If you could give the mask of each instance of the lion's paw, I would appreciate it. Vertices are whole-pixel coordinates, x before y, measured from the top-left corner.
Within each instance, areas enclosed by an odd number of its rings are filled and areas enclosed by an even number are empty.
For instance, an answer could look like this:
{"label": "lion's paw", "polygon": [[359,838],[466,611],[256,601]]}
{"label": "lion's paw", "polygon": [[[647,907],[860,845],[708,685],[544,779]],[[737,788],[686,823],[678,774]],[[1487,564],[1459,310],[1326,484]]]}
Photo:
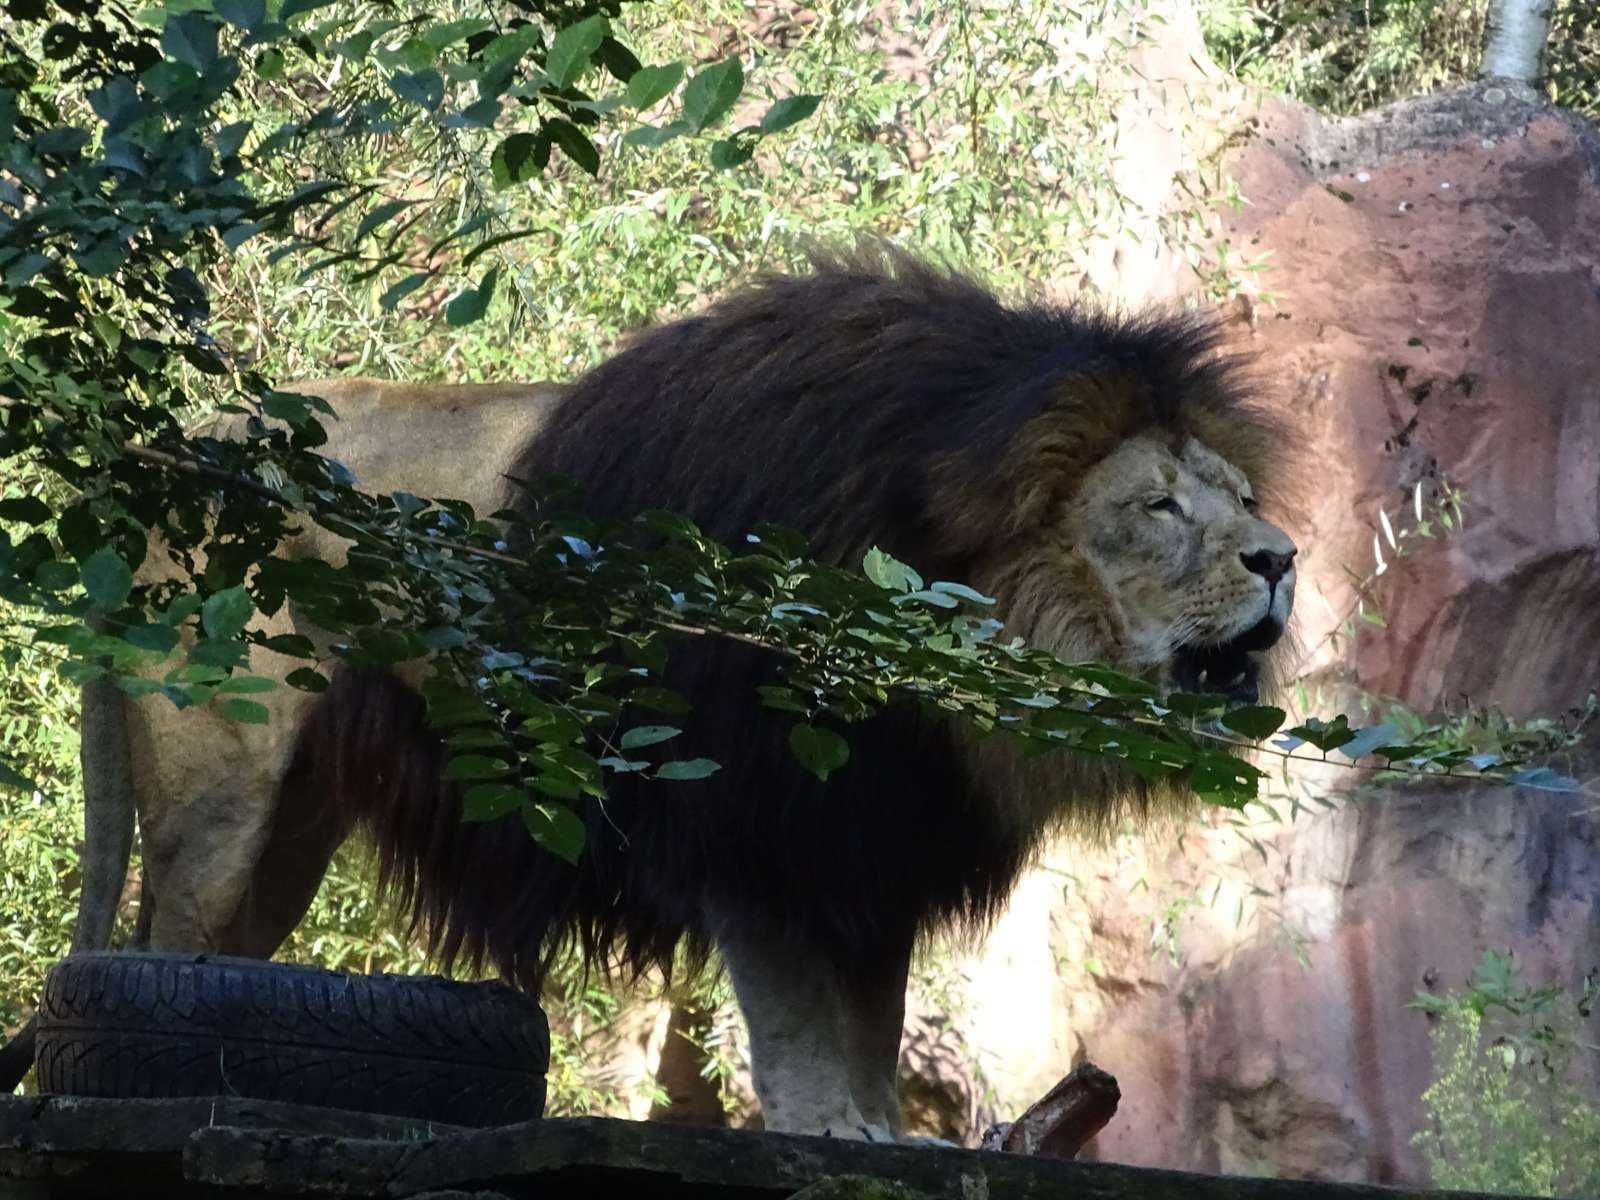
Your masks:
{"label": "lion's paw", "polygon": [[821,1136],[881,1144],[894,1143],[897,1139],[887,1127],[862,1120],[851,1120],[847,1119],[827,1123],[821,1130]]}

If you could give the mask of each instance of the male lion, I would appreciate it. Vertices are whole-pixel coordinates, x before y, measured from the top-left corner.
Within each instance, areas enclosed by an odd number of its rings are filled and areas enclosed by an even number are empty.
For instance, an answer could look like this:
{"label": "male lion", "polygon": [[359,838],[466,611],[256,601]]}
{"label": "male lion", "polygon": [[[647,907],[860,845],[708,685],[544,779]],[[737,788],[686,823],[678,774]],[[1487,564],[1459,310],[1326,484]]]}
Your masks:
{"label": "male lion", "polygon": [[[656,329],[572,385],[522,452],[513,474],[575,478],[594,514],[620,518],[650,506],[682,511],[726,544],[766,521],[801,530],[823,560],[854,567],[875,544],[934,578],[969,582],[995,597],[1008,631],[1069,660],[1099,660],[1163,684],[1255,697],[1262,653],[1280,640],[1293,603],[1295,544],[1256,513],[1277,448],[1272,425],[1250,399],[1207,322],[1178,316],[1119,319],[1078,307],[1006,306],[975,284],[888,250],[819,258],[813,274],[763,279],[696,316]],[[1061,753],[1026,759],[1009,744],[919,712],[894,710],[852,730],[852,760],[824,784],[790,759],[786,721],[757,707],[754,686],[772,677],[770,656],[710,640],[676,648],[667,681],[695,702],[676,746],[724,765],[705,781],[664,785],[617,777],[605,804],[587,804],[588,847],[578,867],[564,865],[509,823],[464,824],[418,695],[390,673],[341,671],[306,721],[279,795],[320,804],[376,836],[382,871],[446,965],[461,957],[534,987],[555,949],[576,943],[592,962],[668,971],[681,945],[695,962],[720,949],[750,1028],[755,1083],[768,1129],[886,1140],[901,1134],[895,1077],[909,959],[919,936],[949,923],[982,921],[1002,904],[1033,849],[1059,819],[1086,828],[1150,807],[1153,789],[1114,767]]]}

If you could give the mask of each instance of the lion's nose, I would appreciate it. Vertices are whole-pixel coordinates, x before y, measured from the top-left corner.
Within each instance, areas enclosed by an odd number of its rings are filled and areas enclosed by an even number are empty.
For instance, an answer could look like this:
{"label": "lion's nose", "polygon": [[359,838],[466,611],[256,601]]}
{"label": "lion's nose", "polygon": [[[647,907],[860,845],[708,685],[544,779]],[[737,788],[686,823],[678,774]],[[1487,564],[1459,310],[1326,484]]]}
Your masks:
{"label": "lion's nose", "polygon": [[1279,582],[1290,569],[1296,550],[1292,549],[1286,553],[1280,553],[1267,550],[1260,550],[1252,552],[1241,552],[1240,557],[1246,569],[1263,577],[1271,584]]}

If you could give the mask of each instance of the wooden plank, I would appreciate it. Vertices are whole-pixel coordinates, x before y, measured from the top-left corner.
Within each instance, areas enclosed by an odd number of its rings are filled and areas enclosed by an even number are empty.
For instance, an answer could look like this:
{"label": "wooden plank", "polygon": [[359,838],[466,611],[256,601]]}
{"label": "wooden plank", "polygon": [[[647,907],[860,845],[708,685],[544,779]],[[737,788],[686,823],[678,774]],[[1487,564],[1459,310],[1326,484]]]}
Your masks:
{"label": "wooden plank", "polygon": [[298,1136],[257,1130],[210,1128],[197,1131],[184,1158],[186,1178],[220,1187],[249,1187],[284,1196],[415,1196],[436,1190],[486,1188],[545,1197],[590,1196],[621,1183],[634,1200],[694,1195],[714,1200],[784,1197],[829,1177],[848,1175],[890,1180],[937,1200],[1379,1200],[1488,1200],[1475,1194],[1207,1175],[938,1147],[865,1144],[840,1140],[592,1118],[560,1118],[458,1134],[411,1144]]}

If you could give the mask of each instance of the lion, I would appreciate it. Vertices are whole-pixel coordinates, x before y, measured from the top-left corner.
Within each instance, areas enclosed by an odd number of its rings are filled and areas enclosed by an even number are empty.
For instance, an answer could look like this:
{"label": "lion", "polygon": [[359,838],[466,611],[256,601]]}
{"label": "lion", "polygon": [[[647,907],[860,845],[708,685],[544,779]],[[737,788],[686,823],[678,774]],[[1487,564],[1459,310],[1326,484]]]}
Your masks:
{"label": "lion", "polygon": [[[1218,324],[1191,314],[1112,315],[1082,304],[1005,303],[969,277],[884,247],[815,255],[809,273],[764,275],[697,314],[647,331],[544,406],[509,471],[519,479],[571,478],[593,516],[622,519],[649,507],[676,510],[728,545],[767,521],[801,531],[819,560],[853,568],[876,546],[933,578],[966,582],[992,597],[1006,632],[1070,661],[1099,661],[1162,686],[1256,700],[1293,611],[1296,544],[1265,515],[1280,496],[1281,432],[1222,345]],[[582,802],[587,848],[575,867],[533,843],[516,819],[467,824],[418,693],[394,672],[341,668],[305,717],[276,793],[331,840],[360,827],[376,842],[381,878],[447,971],[459,960],[536,990],[555,955],[575,946],[590,964],[637,975],[722,958],[749,1029],[753,1079],[768,1130],[889,1141],[904,1137],[895,1083],[909,963],[920,939],[953,927],[979,928],[1000,909],[1034,851],[1059,827],[1090,832],[1117,818],[1181,809],[1189,799],[1107,763],[1063,753],[1027,757],[1001,737],[979,738],[957,719],[897,705],[850,730],[851,761],[823,783],[791,757],[785,719],[757,705],[755,687],[774,680],[773,655],[734,643],[699,638],[675,647],[664,682],[692,700],[674,756],[713,758],[723,769],[703,780],[665,784],[615,776],[605,802]]]}

